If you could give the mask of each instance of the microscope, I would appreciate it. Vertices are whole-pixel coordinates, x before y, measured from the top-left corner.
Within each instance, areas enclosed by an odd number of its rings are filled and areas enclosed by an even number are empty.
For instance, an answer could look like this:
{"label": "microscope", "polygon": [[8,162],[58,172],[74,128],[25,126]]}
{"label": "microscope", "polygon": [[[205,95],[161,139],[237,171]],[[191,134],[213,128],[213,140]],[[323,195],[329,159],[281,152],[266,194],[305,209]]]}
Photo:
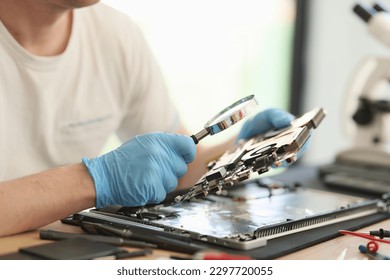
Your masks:
{"label": "microscope", "polygon": [[[348,90],[344,121],[346,125],[345,130],[352,139],[352,147],[337,154],[333,164],[320,167],[319,173],[321,178],[327,186],[342,189],[356,190],[376,194],[390,193],[390,64],[390,58],[370,56],[359,65]],[[361,4],[356,4],[353,9],[354,13],[366,23],[370,34],[386,46],[390,47],[390,11],[382,4],[376,3],[372,6]]]}

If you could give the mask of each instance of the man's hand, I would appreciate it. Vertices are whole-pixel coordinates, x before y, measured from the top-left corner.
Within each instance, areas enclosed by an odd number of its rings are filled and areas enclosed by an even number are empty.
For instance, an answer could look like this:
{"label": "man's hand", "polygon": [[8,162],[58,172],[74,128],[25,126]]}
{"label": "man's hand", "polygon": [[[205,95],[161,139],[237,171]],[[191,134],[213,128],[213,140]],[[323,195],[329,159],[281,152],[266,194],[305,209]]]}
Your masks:
{"label": "man's hand", "polygon": [[193,161],[195,157],[196,147],[192,139],[188,136],[162,133],[152,133],[134,137],[115,150],[96,158],[90,159],[84,158],[82,159],[94,181],[96,192],[96,207],[99,208],[108,205],[142,206],[148,203],[158,203],[165,199],[166,195],[177,187],[178,182],[178,178],[182,177],[187,171],[187,164]]}
{"label": "man's hand", "polygon": [[247,139],[254,137],[259,134],[261,134],[274,129],[280,129],[289,126],[291,121],[296,118],[293,115],[283,110],[274,108],[270,108],[259,113],[251,119],[245,122],[236,140]]}

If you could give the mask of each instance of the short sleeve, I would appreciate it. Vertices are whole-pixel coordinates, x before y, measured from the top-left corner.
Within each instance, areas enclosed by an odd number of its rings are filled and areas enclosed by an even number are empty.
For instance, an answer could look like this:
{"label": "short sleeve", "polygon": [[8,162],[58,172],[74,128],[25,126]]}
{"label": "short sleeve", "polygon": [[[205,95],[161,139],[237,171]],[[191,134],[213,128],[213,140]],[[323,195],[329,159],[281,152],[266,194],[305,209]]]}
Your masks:
{"label": "short sleeve", "polygon": [[179,116],[173,101],[169,93],[161,70],[153,54],[139,28],[133,24],[132,34],[129,34],[131,49],[131,53],[125,54],[126,60],[126,75],[124,78],[128,83],[128,89],[123,100],[125,99],[123,120],[118,130],[118,136],[123,141],[132,136],[152,132],[176,132],[179,126]]}

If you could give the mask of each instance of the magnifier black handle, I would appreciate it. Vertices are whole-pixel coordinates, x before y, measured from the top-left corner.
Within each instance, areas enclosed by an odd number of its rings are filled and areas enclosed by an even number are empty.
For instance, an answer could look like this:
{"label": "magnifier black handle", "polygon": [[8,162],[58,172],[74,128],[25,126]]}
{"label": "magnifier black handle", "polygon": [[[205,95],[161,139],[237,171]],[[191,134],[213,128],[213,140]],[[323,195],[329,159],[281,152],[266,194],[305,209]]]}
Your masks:
{"label": "magnifier black handle", "polygon": [[191,135],[191,137],[196,145],[197,143],[198,145],[199,141],[195,136],[196,135]]}
{"label": "magnifier black handle", "polygon": [[191,137],[196,145],[197,144],[198,144],[200,140],[204,138],[205,137],[210,134],[208,130],[204,129],[203,130],[196,134],[191,136]]}

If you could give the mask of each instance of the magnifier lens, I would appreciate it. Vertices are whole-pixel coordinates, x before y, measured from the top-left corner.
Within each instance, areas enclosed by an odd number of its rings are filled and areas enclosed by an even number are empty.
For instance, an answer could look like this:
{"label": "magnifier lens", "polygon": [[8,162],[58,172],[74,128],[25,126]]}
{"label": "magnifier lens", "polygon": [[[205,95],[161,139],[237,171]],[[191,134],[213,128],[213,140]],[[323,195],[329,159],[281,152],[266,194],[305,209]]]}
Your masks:
{"label": "magnifier lens", "polygon": [[254,95],[250,95],[237,101],[223,110],[206,123],[205,128],[200,132],[195,135],[191,136],[196,144],[202,139],[206,136],[210,134],[212,135],[220,132],[233,125],[244,118],[256,107],[258,103],[254,97]]}
{"label": "magnifier lens", "polygon": [[206,123],[205,127],[211,135],[218,133],[227,128],[233,125],[247,116],[257,105],[256,99],[250,99],[247,97],[233,104],[222,111],[212,119]]}

